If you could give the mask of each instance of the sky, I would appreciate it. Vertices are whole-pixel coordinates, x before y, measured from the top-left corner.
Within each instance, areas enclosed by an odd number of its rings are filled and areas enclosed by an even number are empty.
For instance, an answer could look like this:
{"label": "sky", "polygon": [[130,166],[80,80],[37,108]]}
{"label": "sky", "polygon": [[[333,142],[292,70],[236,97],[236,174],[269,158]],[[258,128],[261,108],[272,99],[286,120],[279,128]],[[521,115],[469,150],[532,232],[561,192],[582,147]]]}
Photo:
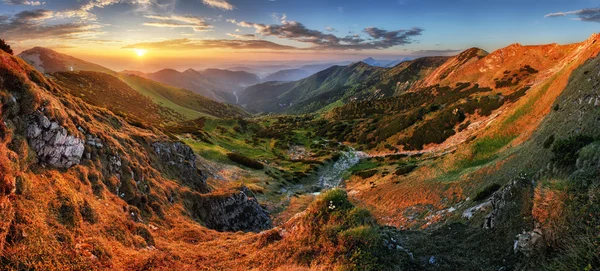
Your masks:
{"label": "sky", "polygon": [[131,69],[150,71],[166,68],[181,69],[247,65],[347,61],[354,61],[369,57],[390,60],[435,55],[452,55],[471,47],[478,47],[490,52],[514,43],[528,44],[565,43],[580,42],[600,30],[600,0],[326,0],[0,0],[0,39],[4,39],[18,52],[36,46],[46,47],[118,70]]}

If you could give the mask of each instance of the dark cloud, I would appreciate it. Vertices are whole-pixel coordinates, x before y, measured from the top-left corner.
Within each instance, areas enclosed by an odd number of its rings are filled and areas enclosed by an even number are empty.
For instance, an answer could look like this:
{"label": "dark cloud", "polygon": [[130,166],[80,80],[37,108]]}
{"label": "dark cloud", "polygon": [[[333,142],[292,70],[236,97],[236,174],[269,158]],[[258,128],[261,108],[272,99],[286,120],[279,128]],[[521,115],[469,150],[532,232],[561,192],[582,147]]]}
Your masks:
{"label": "dark cloud", "polygon": [[185,38],[183,39],[179,39],[167,40],[159,42],[149,42],[132,44],[123,47],[123,49],[133,49],[138,48],[164,50],[187,50],[210,49],[228,48],[233,49],[252,49],[256,50],[260,49],[279,50],[295,49],[294,47],[277,44],[269,41],[261,40],[194,40]]}
{"label": "dark cloud", "polygon": [[588,9],[583,9],[579,10],[563,12],[559,12],[547,14],[545,16],[546,18],[557,17],[563,17],[571,15],[577,16],[576,20],[586,21],[591,22],[600,22],[600,8],[586,8]]}
{"label": "dark cloud", "polygon": [[414,28],[407,30],[401,30],[389,31],[374,27],[364,28],[362,35],[357,34],[340,37],[327,33],[316,30],[309,29],[299,22],[291,21],[286,21],[284,17],[280,24],[270,25],[247,22],[243,21],[239,22],[232,20],[228,20],[242,27],[251,27],[255,28],[257,34],[264,36],[273,36],[279,38],[312,44],[312,49],[343,50],[385,49],[395,46],[409,44],[413,42],[413,37],[421,35],[424,29]]}
{"label": "dark cloud", "polygon": [[49,25],[45,25],[44,21],[52,17],[54,13],[49,10],[37,9],[39,10],[23,11],[14,15],[11,17],[0,18],[0,34],[5,39],[13,41],[29,40],[34,39],[59,38],[71,38],[77,35],[88,34],[95,32],[95,26],[73,23]]}

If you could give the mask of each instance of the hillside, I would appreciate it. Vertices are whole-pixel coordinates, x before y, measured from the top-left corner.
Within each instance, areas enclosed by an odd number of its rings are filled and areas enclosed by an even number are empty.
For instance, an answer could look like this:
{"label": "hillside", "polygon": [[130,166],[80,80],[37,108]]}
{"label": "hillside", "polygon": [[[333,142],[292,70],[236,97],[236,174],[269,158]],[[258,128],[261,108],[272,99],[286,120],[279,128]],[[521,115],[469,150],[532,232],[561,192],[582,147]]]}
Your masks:
{"label": "hillside", "polygon": [[281,70],[277,72],[270,74],[264,78],[263,79],[262,81],[268,82],[273,81],[279,81],[284,82],[295,81],[303,79],[311,75],[309,72],[301,69],[289,69],[285,70]]}
{"label": "hillside", "polygon": [[164,69],[153,73],[143,74],[143,77],[165,84],[180,88],[187,89],[208,98],[218,101],[224,102],[230,99],[226,95],[220,87],[201,74],[191,69],[184,72],[183,73],[172,69]]}
{"label": "hillside", "polygon": [[[181,120],[188,120],[206,116],[222,118],[236,117],[247,115],[244,111],[234,106],[222,104],[213,99],[198,95],[187,90],[162,84],[127,72],[120,74],[98,65],[91,63],[41,47],[36,48],[22,52],[19,56],[39,71],[46,74],[59,73],[58,79],[63,81],[63,87],[87,101],[95,105],[103,105],[122,113],[137,115],[137,121],[148,122],[143,116],[143,112],[147,113],[152,122],[156,121],[159,114],[162,121]],[[174,74],[177,76],[181,75],[186,78],[178,78],[172,83],[186,82],[188,76],[173,70],[164,70],[164,73]],[[137,103],[142,107],[129,108],[120,98],[129,97],[133,98],[132,103]],[[148,97],[155,105],[143,105]],[[35,62],[38,59],[49,59],[52,61],[40,62]],[[70,64],[78,68],[71,71]],[[112,95],[111,91],[117,91],[116,96]],[[210,92],[211,96],[218,97],[214,93]],[[232,94],[228,99],[235,99]],[[138,94],[132,93],[131,90],[135,90]],[[120,79],[122,82],[118,82],[114,79]],[[122,85],[123,81],[128,86]],[[156,112],[149,112],[156,109]],[[144,97],[139,97],[140,93]]]}
{"label": "hillside", "polygon": [[[474,47],[451,57],[427,57],[403,62],[391,68],[374,67],[361,62],[345,66],[334,66],[298,81],[260,83],[232,93],[248,111],[274,114],[250,115],[237,106],[224,104],[186,90],[132,74],[113,74],[94,71],[62,71],[43,74],[21,59],[0,51],[0,237],[0,268],[10,270],[492,270],[595,270],[600,268],[600,124],[600,33],[576,44],[512,45],[489,53]],[[163,70],[167,77],[190,76],[206,78],[202,72]],[[242,72],[231,84],[241,85],[254,80],[252,76]],[[218,70],[212,76],[227,78],[231,73]]]}
{"label": "hillside", "polygon": [[132,88],[161,106],[168,108],[182,115],[187,119],[193,119],[205,116],[212,116],[220,118],[234,118],[248,115],[249,114],[237,106],[223,103],[204,97],[186,89],[179,88],[164,84],[159,83],[149,79],[133,75],[121,75],[118,77]]}
{"label": "hillside", "polygon": [[276,89],[269,83],[250,87],[240,93],[240,99],[239,103],[252,112],[299,113],[309,113],[328,109],[355,101],[370,100],[390,97],[409,88],[448,59],[444,57],[427,57],[401,63],[394,67],[389,69],[371,66],[362,62],[358,62],[348,66],[335,66],[298,81],[287,84],[277,84]]}
{"label": "hillside", "polygon": [[111,74],[115,74],[115,72],[99,65],[84,61],[83,60],[59,53],[50,49],[41,47],[34,47],[34,48],[21,52],[18,56],[34,67],[42,73],[49,73],[67,71],[93,71]]}

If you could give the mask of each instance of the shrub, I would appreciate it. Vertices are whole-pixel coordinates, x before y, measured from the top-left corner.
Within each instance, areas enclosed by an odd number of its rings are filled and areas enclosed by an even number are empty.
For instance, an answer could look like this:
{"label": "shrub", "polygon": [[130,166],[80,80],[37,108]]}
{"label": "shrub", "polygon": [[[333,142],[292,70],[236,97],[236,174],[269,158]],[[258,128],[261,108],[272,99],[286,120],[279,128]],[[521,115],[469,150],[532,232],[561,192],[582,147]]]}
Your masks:
{"label": "shrub", "polygon": [[400,165],[395,172],[395,175],[399,176],[406,175],[415,170],[418,167],[415,165]]}
{"label": "shrub", "polygon": [[545,140],[543,144],[543,148],[547,149],[551,147],[555,140],[554,134],[551,135]]}
{"label": "shrub", "polygon": [[372,169],[374,170],[368,170],[360,171],[354,174],[356,175],[362,178],[362,179],[366,179],[371,177],[375,175],[379,171],[376,169]]}
{"label": "shrub", "polygon": [[10,46],[11,45],[9,45],[2,39],[0,39],[0,50],[2,50],[9,54],[13,55],[13,51]]}
{"label": "shrub", "polygon": [[255,160],[237,153],[228,153],[227,156],[231,161],[235,162],[253,169],[261,170],[264,169],[264,165],[261,163]]}
{"label": "shrub", "polygon": [[495,183],[484,188],[483,190],[479,191],[473,199],[475,201],[479,201],[484,200],[491,196],[494,192],[498,191],[501,187],[499,184]]}
{"label": "shrub", "polygon": [[593,138],[585,135],[577,135],[571,137],[567,139],[563,139],[556,141],[552,148],[553,156],[552,161],[554,162],[560,167],[564,168],[574,166],[576,162],[578,155],[580,149],[593,142]]}

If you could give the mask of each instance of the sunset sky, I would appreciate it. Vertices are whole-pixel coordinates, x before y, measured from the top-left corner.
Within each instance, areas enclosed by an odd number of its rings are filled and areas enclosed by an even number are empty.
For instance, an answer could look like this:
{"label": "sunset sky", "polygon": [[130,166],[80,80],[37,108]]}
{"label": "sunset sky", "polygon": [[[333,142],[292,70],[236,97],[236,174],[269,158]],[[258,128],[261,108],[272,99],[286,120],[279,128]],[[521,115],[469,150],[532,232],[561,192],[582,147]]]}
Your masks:
{"label": "sunset sky", "polygon": [[600,29],[600,1],[582,0],[386,0],[382,1],[336,0],[63,0],[0,0],[0,38],[7,40],[18,52],[35,46],[43,46],[107,66],[116,70],[127,69],[154,70],[167,67],[181,69],[263,62],[320,61],[358,60],[368,56],[382,59],[453,54],[470,47],[478,47],[491,51],[516,42],[524,44],[565,43],[581,41]]}

